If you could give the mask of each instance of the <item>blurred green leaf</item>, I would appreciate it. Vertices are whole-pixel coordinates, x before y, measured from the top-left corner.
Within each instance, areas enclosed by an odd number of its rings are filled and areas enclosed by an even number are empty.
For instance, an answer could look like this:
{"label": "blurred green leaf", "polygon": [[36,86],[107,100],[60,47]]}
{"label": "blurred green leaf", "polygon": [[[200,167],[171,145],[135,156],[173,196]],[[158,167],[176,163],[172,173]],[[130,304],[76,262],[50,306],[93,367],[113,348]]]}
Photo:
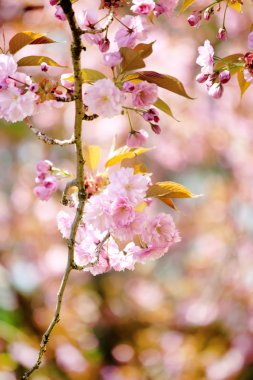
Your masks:
{"label": "blurred green leaf", "polygon": [[30,32],[32,31],[25,31],[23,32],[17,33],[16,35],[12,37],[9,43],[9,50],[11,54],[14,54],[25,46],[33,44],[45,44],[56,43],[56,41],[55,41],[50,38],[48,38],[45,34]]}
{"label": "blurred green leaf", "polygon": [[44,62],[50,66],[55,66],[63,68],[67,66],[63,66],[59,64],[52,59],[48,57],[44,56],[26,56],[28,57],[21,58],[17,63],[19,67],[24,66],[39,66]]}

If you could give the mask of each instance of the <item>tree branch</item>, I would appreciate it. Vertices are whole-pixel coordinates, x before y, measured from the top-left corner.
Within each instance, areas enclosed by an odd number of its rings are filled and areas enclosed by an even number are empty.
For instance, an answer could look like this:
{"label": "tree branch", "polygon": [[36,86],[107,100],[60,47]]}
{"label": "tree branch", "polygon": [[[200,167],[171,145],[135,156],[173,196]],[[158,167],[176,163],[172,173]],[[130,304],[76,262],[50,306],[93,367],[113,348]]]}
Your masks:
{"label": "tree branch", "polygon": [[71,227],[70,237],[68,241],[68,258],[67,263],[58,294],[56,308],[54,316],[51,322],[43,336],[41,342],[37,360],[34,366],[22,376],[22,380],[27,380],[33,372],[39,368],[43,357],[51,334],[54,328],[59,321],[64,292],[68,281],[74,259],[74,247],[77,230],[82,217],[86,196],[83,177],[84,177],[84,163],[85,163],[82,152],[82,121],[84,116],[82,96],[82,81],[80,57],[82,49],[81,38],[78,27],[72,7],[71,0],[60,0],[59,4],[63,9],[68,21],[71,31],[73,40],[71,47],[72,58],[74,73],[75,97],[75,114],[74,137],[74,141],[76,148],[76,183],[78,187],[78,199],[79,201],[74,220]]}

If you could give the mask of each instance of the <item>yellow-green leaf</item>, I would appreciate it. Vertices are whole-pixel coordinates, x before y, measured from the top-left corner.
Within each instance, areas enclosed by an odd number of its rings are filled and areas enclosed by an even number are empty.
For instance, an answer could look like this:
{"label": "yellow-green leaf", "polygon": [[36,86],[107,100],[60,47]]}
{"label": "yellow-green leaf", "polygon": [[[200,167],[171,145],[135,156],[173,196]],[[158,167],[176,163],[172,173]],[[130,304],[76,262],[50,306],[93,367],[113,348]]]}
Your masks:
{"label": "yellow-green leaf", "polygon": [[112,153],[112,155],[111,155],[106,163],[106,167],[109,167],[118,163],[125,159],[130,158],[132,158],[136,156],[144,153],[149,151],[153,149],[154,148],[142,148],[144,147],[136,148],[129,148],[128,146],[125,146],[121,147]]}
{"label": "yellow-green leaf", "polygon": [[189,189],[179,183],[168,181],[165,182],[158,182],[151,186],[149,188],[147,192],[147,197],[166,198],[189,198],[196,197]]}
{"label": "yellow-green leaf", "polygon": [[23,32],[17,33],[16,35],[12,37],[9,43],[9,50],[11,54],[14,54],[25,46],[29,45],[30,44],[48,44],[57,42],[55,41],[43,34],[39,33],[34,33],[30,31],[25,31]]}
{"label": "yellow-green leaf", "polygon": [[230,7],[234,8],[237,12],[242,13],[242,2],[241,0],[233,1],[235,0],[230,0],[228,3]]}
{"label": "yellow-green leaf", "polygon": [[100,160],[101,154],[101,149],[99,146],[91,145],[84,145],[83,148],[83,152],[85,161],[88,168],[93,172],[97,169]]}
{"label": "yellow-green leaf", "polygon": [[153,51],[153,49],[152,47],[155,41],[152,42],[148,44],[142,43],[141,43],[136,46],[135,47],[133,50],[139,53],[142,58],[144,59],[151,55]]}
{"label": "yellow-green leaf", "polygon": [[52,59],[48,57],[44,56],[26,56],[28,57],[21,58],[17,63],[18,66],[40,66],[42,62],[44,62],[48,64],[50,66],[62,67],[62,68],[66,67],[59,64]]}
{"label": "yellow-green leaf", "polygon": [[145,67],[145,63],[141,54],[141,52],[135,50],[127,47],[124,47],[120,48],[120,53],[123,59],[121,63],[121,71],[122,73],[138,69]]}
{"label": "yellow-green leaf", "polygon": [[144,81],[147,81],[151,83],[155,83],[156,85],[160,87],[168,90],[181,96],[191,99],[194,99],[188,95],[181,81],[180,81],[176,78],[172,76],[158,73],[153,71],[142,71],[140,72],[136,72],[132,74],[135,75],[136,79],[138,78]]}
{"label": "yellow-green leaf", "polygon": [[153,105],[165,113],[173,118],[177,121],[178,121],[174,116],[169,106],[160,98],[158,98],[156,102]]}
{"label": "yellow-green leaf", "polygon": [[180,14],[181,14],[196,1],[194,0],[184,0],[183,4],[180,10]]}
{"label": "yellow-green leaf", "polygon": [[106,78],[106,76],[102,73],[96,70],[90,69],[82,69],[82,79],[84,83],[93,83],[97,81],[98,80]]}
{"label": "yellow-green leaf", "polygon": [[232,75],[240,71],[243,66],[243,62],[239,59],[243,57],[243,54],[239,53],[237,53],[225,57],[220,60],[215,64],[214,69],[216,70],[225,69],[229,69],[229,70]]}
{"label": "yellow-green leaf", "polygon": [[239,71],[237,75],[238,82],[240,89],[241,93],[241,97],[242,97],[251,84],[251,82],[247,82],[244,78],[244,75],[242,71]]}
{"label": "yellow-green leaf", "polygon": [[147,203],[143,201],[144,202],[142,202],[136,206],[134,207],[135,211],[139,212],[143,212],[147,206]]}

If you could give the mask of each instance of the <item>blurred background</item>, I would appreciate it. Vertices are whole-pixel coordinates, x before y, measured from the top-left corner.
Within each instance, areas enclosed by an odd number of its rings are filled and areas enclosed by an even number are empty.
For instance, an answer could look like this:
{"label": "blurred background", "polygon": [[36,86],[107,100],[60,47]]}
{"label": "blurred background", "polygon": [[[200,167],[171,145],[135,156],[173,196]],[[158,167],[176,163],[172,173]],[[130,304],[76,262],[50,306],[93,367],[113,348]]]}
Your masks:
{"label": "blurred background", "polygon": [[[195,84],[197,48],[208,38],[215,47],[215,54],[220,56],[247,51],[247,37],[253,17],[252,4],[245,4],[242,16],[230,8],[227,17],[228,42],[220,43],[215,36],[222,21],[222,13],[208,22],[203,21],[199,30],[188,26],[185,15],[176,15],[168,21],[163,15],[156,22],[147,42],[156,40],[153,55],[146,60],[148,68],[178,77],[184,84],[193,101],[160,90],[160,96],[168,102],[179,122],[161,115],[162,135],[152,135],[147,145],[157,147],[142,158],[150,171],[154,172],[153,179],[178,181],[204,197],[191,200],[177,200],[177,213],[157,201],[157,210],[172,213],[183,239],[168,254],[156,262],[138,266],[134,272],[112,272],[95,277],[85,273],[73,273],[65,295],[61,321],[53,333],[42,368],[32,376],[36,380],[253,380],[253,124],[252,91],[251,86],[242,100],[235,77],[225,86],[224,96],[218,101],[208,96],[204,85]],[[0,190],[0,380],[15,380],[35,362],[40,339],[54,313],[57,292],[66,261],[67,249],[56,227],[56,213],[65,207],[60,204],[61,191],[47,202],[38,201],[33,194],[36,161],[49,158],[56,166],[74,172],[74,148],[50,147],[37,140],[24,124],[9,125],[0,120],[0,159],[1,165]],[[47,1],[0,0],[1,44],[3,48],[2,30],[7,41],[18,31],[44,32],[62,44],[27,47],[18,53],[17,57],[29,54],[45,54],[70,67],[69,46],[69,34],[66,24],[55,19]],[[103,150],[102,168],[113,138],[117,134],[118,144],[124,144],[128,133],[127,119],[121,116],[111,119],[102,119],[84,124],[85,141],[90,144],[100,144]],[[53,137],[69,138],[73,125],[73,105],[65,105],[59,110],[55,109],[34,116],[34,125]],[[95,47],[90,47],[83,55],[83,67],[102,69],[102,56]],[[94,8],[99,2],[90,0],[76,3],[77,8]],[[64,71],[51,67],[48,73],[52,78],[58,76]],[[140,118],[133,118],[136,129],[146,127]],[[198,9],[208,2],[198,2]]]}

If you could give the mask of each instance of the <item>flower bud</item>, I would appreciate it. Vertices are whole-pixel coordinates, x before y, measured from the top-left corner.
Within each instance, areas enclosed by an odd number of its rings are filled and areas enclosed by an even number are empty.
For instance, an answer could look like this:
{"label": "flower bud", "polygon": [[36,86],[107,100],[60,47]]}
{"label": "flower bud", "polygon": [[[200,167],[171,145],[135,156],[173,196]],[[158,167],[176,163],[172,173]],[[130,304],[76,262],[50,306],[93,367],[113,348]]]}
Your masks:
{"label": "flower bud", "polygon": [[220,72],[219,77],[219,81],[223,84],[227,83],[231,78],[231,75],[229,71],[227,70],[223,70],[225,71]]}
{"label": "flower bud", "polygon": [[58,186],[58,182],[56,177],[51,175],[50,175],[48,176],[47,176],[43,182],[44,187],[52,192],[55,192],[57,190]]}
{"label": "flower bud", "polygon": [[195,78],[198,83],[202,83],[206,82],[207,78],[208,80],[209,74],[200,73],[195,77],[197,78]]}
{"label": "flower bud", "polygon": [[142,116],[143,116],[144,120],[149,122],[154,121],[156,123],[158,123],[160,119],[159,116],[159,115],[156,109],[154,108],[150,108],[148,111],[144,112]]}
{"label": "flower bud", "polygon": [[37,83],[32,83],[29,87],[29,89],[30,91],[35,93],[38,92],[39,86]]}
{"label": "flower bud", "polygon": [[225,28],[219,28],[217,35],[216,34],[217,39],[222,40],[220,41],[224,41],[227,40],[228,36],[227,37],[227,32]]}
{"label": "flower bud", "polygon": [[202,17],[201,12],[197,11],[194,11],[188,18],[187,20],[190,26],[195,27],[197,27],[199,23],[200,22]]}
{"label": "flower bud", "polygon": [[203,14],[203,16],[204,20],[209,21],[211,17],[214,12],[213,8],[206,8]]}
{"label": "flower bud", "polygon": [[41,71],[46,72],[48,71],[49,67],[47,63],[43,62],[42,62],[40,66],[41,67]]}
{"label": "flower bud", "polygon": [[143,145],[146,141],[148,137],[148,133],[144,130],[141,130],[137,131],[133,131],[129,133],[127,140],[127,146],[131,148],[137,148]]}
{"label": "flower bud", "polygon": [[133,92],[135,90],[135,86],[132,82],[128,81],[127,81],[123,83],[123,91],[128,92]]}
{"label": "flower bud", "polygon": [[42,160],[37,163],[36,168],[37,174],[41,174],[42,173],[44,174],[52,170],[53,165],[51,161],[47,160]]}
{"label": "flower bud", "polygon": [[110,47],[110,43],[109,39],[105,38],[101,38],[103,39],[99,40],[98,44],[99,50],[103,53],[107,52],[108,51]]}
{"label": "flower bud", "polygon": [[61,21],[66,21],[66,19],[67,19],[63,10],[62,7],[57,5],[56,8],[55,17]]}
{"label": "flower bud", "polygon": [[209,88],[208,93],[209,95],[215,99],[217,99],[221,98],[222,94],[223,94],[223,90],[224,90],[222,85],[219,83],[215,83]]}
{"label": "flower bud", "polygon": [[117,52],[115,52],[104,54],[103,58],[104,60],[104,64],[107,66],[113,67],[118,66],[121,62],[123,58],[122,57],[120,53],[120,52],[115,51]]}
{"label": "flower bud", "polygon": [[50,5],[53,6],[57,4],[58,0],[49,0]]}
{"label": "flower bud", "polygon": [[151,124],[151,127],[154,133],[156,134],[160,134],[161,132],[161,127],[160,129],[159,125],[155,124]]}

